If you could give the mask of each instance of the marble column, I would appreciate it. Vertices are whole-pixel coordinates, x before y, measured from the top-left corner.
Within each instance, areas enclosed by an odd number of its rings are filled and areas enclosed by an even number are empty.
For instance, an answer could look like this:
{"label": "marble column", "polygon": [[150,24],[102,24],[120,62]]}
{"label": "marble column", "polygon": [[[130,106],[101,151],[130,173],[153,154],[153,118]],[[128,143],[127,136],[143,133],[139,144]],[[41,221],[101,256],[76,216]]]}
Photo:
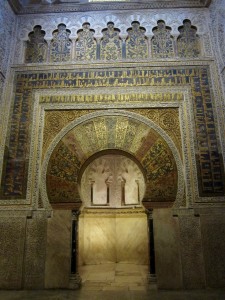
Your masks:
{"label": "marble column", "polygon": [[69,288],[74,289],[79,289],[81,285],[82,280],[78,272],[78,223],[80,211],[78,210],[72,210],[72,217],[71,236],[71,264],[70,271]]}
{"label": "marble column", "polygon": [[101,48],[100,42],[101,44],[101,38],[96,38],[97,42],[96,56],[97,60],[100,60],[100,58],[101,52],[100,54],[101,50],[100,48]]}
{"label": "marble column", "polygon": [[154,239],[154,233],[153,213],[153,209],[148,209],[147,211],[146,209],[147,216],[148,230],[149,254],[149,267],[148,282],[151,283],[156,283],[157,279],[156,277],[155,264],[155,258]]}

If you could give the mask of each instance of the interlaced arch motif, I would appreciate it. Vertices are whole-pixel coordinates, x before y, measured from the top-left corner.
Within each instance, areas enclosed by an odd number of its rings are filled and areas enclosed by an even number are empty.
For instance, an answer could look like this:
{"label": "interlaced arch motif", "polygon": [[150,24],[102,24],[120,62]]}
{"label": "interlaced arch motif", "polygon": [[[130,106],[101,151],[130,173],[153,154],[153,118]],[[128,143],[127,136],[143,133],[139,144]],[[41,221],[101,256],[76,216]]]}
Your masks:
{"label": "interlaced arch motif", "polygon": [[164,20],[158,20],[157,26],[152,29],[153,37],[149,37],[145,35],[146,29],[140,25],[139,21],[133,21],[130,28],[127,29],[127,35],[124,34],[124,28],[121,32],[119,28],[114,28],[114,24],[111,20],[107,23],[107,27],[101,30],[102,37],[95,37],[95,33],[99,32],[99,28],[95,31],[91,26],[89,22],[84,22],[79,30],[77,30],[77,36],[73,38],[73,43],[70,37],[71,32],[64,23],[59,24],[57,29],[52,33],[53,37],[48,44],[44,38],[45,32],[40,25],[35,26],[28,36],[30,40],[26,42],[25,57],[25,63],[59,62],[70,61],[92,61],[96,60],[113,61],[124,59],[136,60],[134,59],[168,58],[172,57],[191,58],[199,57],[201,54],[201,47],[200,38],[197,34],[197,28],[191,24],[191,20],[185,19],[182,26],[178,27],[179,35],[177,41],[171,34],[172,28],[167,26]]}

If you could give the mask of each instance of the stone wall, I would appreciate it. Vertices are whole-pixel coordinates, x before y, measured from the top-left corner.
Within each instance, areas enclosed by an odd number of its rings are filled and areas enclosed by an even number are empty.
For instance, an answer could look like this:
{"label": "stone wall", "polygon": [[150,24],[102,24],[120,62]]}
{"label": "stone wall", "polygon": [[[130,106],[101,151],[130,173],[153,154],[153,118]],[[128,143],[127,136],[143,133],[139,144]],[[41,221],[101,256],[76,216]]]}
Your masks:
{"label": "stone wall", "polygon": [[13,48],[13,43],[16,37],[15,25],[16,21],[16,17],[11,8],[8,2],[9,1],[1,1],[0,6],[0,38],[1,42],[0,47],[0,71],[5,77],[6,75],[7,69],[10,55],[11,51],[12,46]]}
{"label": "stone wall", "polygon": [[225,227],[224,212],[222,209],[221,212],[213,214],[204,214],[200,216],[201,221],[202,243],[204,259],[205,263],[206,285],[207,287],[216,288],[221,288],[225,286],[225,281],[224,277],[225,271],[225,261],[224,257],[225,249],[225,238],[224,240],[225,232]]}
{"label": "stone wall", "polygon": [[214,42],[214,49],[216,54],[215,56],[218,64],[220,77],[223,84],[223,90],[225,94],[225,25],[224,21],[225,15],[225,0],[212,0],[212,2],[209,9],[210,13],[211,21],[211,27],[212,35]]}
{"label": "stone wall", "polygon": [[185,209],[177,211],[166,209],[159,209],[154,210],[155,256],[156,254],[156,272],[158,289],[177,289],[182,288],[189,289],[212,288],[223,288],[225,285],[224,275],[225,271],[225,261],[224,257],[225,247],[224,237],[225,233],[224,209],[218,209],[209,208],[201,209]]}
{"label": "stone wall", "polygon": [[[155,251],[157,284],[159,289],[166,289],[221,288],[225,286],[224,278],[225,266],[224,254],[225,250],[224,236],[225,232],[224,209],[187,210],[155,209],[153,214],[154,224]],[[60,211],[54,210],[52,217],[48,219],[48,215],[44,211],[33,214],[15,211],[14,216],[8,212],[1,213],[0,227],[1,231],[0,242],[0,289],[18,289],[65,288],[69,287],[71,257],[71,210]],[[93,264],[115,262],[148,264],[147,225],[147,218],[145,214],[138,216],[138,214],[113,214],[104,217],[91,214],[82,214],[79,221],[80,233],[79,258],[81,264]]]}
{"label": "stone wall", "polygon": [[[6,130],[7,118],[6,107],[9,101],[8,100],[6,105],[6,99],[4,99],[5,90],[6,84],[7,73],[10,60],[12,61],[14,56],[14,49],[13,49],[16,39],[16,27],[15,29],[16,21],[16,17],[11,8],[8,1],[0,1],[0,59],[0,131],[1,141],[3,141],[5,136],[4,131]],[[0,170],[1,170],[2,157],[0,153]],[[0,144],[0,151],[2,146],[4,145]]]}

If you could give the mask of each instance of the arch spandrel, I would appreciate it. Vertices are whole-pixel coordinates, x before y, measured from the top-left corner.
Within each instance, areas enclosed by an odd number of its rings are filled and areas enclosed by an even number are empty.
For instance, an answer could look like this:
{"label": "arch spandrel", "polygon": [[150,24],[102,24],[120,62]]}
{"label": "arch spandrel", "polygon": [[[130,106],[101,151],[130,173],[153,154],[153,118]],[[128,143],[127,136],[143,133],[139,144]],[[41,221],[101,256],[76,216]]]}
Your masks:
{"label": "arch spandrel", "polygon": [[115,114],[111,115],[96,116],[81,123],[71,129],[63,136],[54,149],[49,159],[46,176],[47,186],[47,192],[50,203],[71,202],[79,201],[79,187],[78,178],[81,165],[90,157],[95,154],[104,150],[113,149],[121,150],[132,155],[135,159],[139,161],[145,173],[146,181],[146,192],[145,197],[154,202],[172,202],[176,199],[178,187],[178,170],[174,155],[164,138],[153,128],[137,119],[128,116]]}

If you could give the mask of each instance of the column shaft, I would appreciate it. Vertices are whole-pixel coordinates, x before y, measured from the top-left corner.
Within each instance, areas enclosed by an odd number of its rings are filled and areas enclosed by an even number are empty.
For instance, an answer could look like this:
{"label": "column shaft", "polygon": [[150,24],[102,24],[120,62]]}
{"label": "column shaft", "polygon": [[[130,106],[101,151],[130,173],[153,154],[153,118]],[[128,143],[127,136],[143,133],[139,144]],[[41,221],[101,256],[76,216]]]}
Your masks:
{"label": "column shaft", "polygon": [[81,280],[80,276],[78,272],[78,226],[79,210],[72,210],[71,239],[71,261],[70,280],[69,287],[72,289],[76,289],[80,288],[81,284]]}

